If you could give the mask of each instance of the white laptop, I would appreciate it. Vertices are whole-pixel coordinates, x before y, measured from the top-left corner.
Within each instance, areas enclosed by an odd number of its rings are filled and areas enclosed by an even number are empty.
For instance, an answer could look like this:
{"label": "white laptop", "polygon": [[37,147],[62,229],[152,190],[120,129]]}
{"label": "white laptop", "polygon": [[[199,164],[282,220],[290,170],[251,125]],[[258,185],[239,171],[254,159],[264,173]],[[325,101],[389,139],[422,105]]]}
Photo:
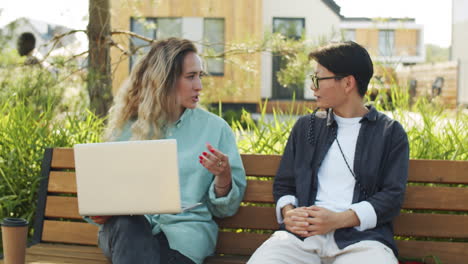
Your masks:
{"label": "white laptop", "polygon": [[161,140],[129,141],[117,142],[80,144],[74,145],[74,151],[78,200],[79,214],[84,216],[105,215],[132,215],[155,214],[170,214],[179,213],[199,205],[192,205],[187,208],[182,208],[181,204],[177,152],[177,144],[175,139]]}

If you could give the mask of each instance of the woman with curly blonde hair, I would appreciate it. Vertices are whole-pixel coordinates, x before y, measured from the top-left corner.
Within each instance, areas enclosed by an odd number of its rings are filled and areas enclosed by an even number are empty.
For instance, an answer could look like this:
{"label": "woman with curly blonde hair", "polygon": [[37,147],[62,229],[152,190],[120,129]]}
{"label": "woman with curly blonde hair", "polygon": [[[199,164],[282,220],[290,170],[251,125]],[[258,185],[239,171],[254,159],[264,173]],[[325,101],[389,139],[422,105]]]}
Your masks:
{"label": "woman with curly blonde hair", "polygon": [[245,173],[232,131],[224,120],[204,110],[197,107],[202,88],[201,79],[203,75],[202,63],[194,44],[189,40],[174,38],[154,42],[149,52],[136,64],[128,80],[120,90],[111,111],[106,137],[110,141],[157,139],[177,139],[180,181],[182,203],[187,204],[202,203],[202,205],[184,213],[137,216],[95,216],[89,219],[100,226],[99,245],[105,254],[114,264],[125,263],[202,263],[206,256],[213,254],[217,237],[217,226],[212,217],[230,217],[236,212],[242,199],[246,187]]}

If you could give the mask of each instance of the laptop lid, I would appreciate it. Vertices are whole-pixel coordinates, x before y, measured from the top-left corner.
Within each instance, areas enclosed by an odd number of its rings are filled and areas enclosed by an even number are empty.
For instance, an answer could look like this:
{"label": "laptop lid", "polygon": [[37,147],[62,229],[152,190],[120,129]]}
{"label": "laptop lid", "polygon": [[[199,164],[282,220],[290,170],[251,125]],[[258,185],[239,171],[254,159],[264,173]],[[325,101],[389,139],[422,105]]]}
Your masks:
{"label": "laptop lid", "polygon": [[74,146],[74,150],[79,211],[80,215],[88,216],[99,215],[132,215],[174,213],[181,212],[180,190],[177,154],[177,144],[175,139],[159,140],[129,141],[85,144],[78,144]]}

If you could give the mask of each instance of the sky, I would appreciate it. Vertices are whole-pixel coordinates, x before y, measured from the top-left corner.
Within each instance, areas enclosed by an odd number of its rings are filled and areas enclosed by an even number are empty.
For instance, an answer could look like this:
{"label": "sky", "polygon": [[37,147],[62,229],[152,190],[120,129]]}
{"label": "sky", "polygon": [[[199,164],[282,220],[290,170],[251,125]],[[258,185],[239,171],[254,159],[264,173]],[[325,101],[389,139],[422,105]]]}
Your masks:
{"label": "sky", "polygon": [[20,17],[26,17],[66,26],[75,29],[85,29],[87,24],[88,6],[88,0],[0,0],[0,9],[2,9],[0,15],[0,27],[2,27],[6,24]]}
{"label": "sky", "polygon": [[[424,25],[424,44],[432,43],[444,47],[449,47],[451,40],[451,33],[452,13],[451,0],[341,0],[334,0],[341,8],[341,14],[347,17],[392,17],[401,18],[408,17],[417,19],[415,23]],[[75,29],[85,29],[87,24],[88,6],[88,0],[1,0],[0,3],[0,27],[1,27],[19,17],[27,17],[65,26]]]}

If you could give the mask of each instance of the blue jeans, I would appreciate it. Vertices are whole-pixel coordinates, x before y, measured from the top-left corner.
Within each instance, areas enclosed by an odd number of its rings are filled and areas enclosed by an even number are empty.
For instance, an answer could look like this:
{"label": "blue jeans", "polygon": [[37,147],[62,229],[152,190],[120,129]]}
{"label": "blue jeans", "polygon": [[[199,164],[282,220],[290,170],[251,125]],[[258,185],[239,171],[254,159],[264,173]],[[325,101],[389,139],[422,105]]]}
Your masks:
{"label": "blue jeans", "polygon": [[114,216],[107,221],[99,233],[98,243],[104,254],[113,264],[127,264],[131,263],[148,264],[167,264],[165,263],[195,264],[192,260],[182,254],[178,251],[170,248],[166,237],[162,231],[156,235],[152,235],[151,227],[145,216]]}

